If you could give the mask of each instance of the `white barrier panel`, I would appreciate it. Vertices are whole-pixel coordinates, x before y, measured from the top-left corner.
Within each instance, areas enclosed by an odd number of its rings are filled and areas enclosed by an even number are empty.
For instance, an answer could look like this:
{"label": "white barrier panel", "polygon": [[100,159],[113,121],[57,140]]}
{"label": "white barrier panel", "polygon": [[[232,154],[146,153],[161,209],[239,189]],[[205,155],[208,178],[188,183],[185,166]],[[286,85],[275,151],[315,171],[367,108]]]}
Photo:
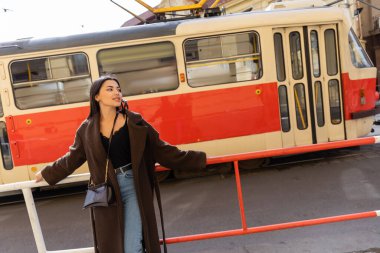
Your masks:
{"label": "white barrier panel", "polygon": [[[34,181],[27,181],[23,182],[20,182],[3,185],[0,185],[0,192],[6,192],[10,191],[21,190],[23,194],[25,201],[30,221],[38,252],[39,253],[94,253],[94,248],[85,248],[64,250],[52,251],[47,251],[45,243],[37,212],[35,205],[34,199],[31,190],[32,188],[48,186],[48,185],[45,181],[37,183]],[[58,183],[59,184],[64,184],[78,182],[89,181],[89,172],[88,173],[75,175],[70,176]]]}
{"label": "white barrier panel", "polygon": [[80,249],[71,249],[67,250],[51,251],[47,251],[47,253],[94,253],[94,249],[92,248],[82,248]]}

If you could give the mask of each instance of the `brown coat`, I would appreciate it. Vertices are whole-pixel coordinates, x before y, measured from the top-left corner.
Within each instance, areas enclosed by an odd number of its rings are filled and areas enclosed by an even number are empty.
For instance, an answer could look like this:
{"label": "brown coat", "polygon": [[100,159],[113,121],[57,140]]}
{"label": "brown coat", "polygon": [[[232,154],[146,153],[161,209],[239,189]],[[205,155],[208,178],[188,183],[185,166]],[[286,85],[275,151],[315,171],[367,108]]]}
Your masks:
{"label": "brown coat", "polygon": [[[158,132],[151,126],[138,114],[127,111],[127,124],[130,137],[131,155],[135,186],[142,220],[144,244],[147,253],[161,253],[153,203],[154,179],[155,162],[172,169],[180,168],[187,169],[201,169],[205,167],[206,157],[205,153],[193,151],[182,151],[160,140]],[[87,160],[91,176],[95,184],[104,183],[106,160],[106,153],[101,142],[99,124],[99,115],[95,115],[93,118],[85,120],[77,130],[74,142],[70,148],[68,153],[43,170],[41,175],[52,186],[72,173]],[[109,207],[99,207],[91,208],[91,216],[94,235],[95,253],[123,253],[123,223],[123,207],[120,193],[115,173],[110,162],[109,178],[108,180],[115,190],[116,203]]]}

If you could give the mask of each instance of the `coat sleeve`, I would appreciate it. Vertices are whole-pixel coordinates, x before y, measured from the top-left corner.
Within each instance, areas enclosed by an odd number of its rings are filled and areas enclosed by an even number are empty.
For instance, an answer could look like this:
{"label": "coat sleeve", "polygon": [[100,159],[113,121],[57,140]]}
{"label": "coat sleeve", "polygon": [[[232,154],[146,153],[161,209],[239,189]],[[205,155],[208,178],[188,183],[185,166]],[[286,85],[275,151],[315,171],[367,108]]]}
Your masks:
{"label": "coat sleeve", "polygon": [[173,169],[180,169],[199,170],[205,168],[207,160],[205,152],[197,151],[184,151],[180,150],[176,147],[160,139],[159,134],[153,127],[148,124],[148,127],[150,131],[150,135],[153,140],[153,147],[154,157],[156,161],[161,165],[168,168]]}
{"label": "coat sleeve", "polygon": [[68,152],[63,156],[58,159],[51,165],[46,166],[41,172],[43,177],[50,185],[54,185],[71,174],[85,162],[86,158],[83,145],[80,136],[77,131],[74,142],[70,147]]}

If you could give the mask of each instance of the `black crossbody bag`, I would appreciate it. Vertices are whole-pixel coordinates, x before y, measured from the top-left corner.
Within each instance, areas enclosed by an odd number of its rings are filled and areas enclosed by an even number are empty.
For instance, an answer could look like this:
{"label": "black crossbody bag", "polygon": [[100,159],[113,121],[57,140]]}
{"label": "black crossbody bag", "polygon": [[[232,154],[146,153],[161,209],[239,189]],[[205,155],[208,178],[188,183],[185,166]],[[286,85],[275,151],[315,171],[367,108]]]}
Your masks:
{"label": "black crossbody bag", "polygon": [[106,207],[114,201],[114,193],[112,188],[108,183],[108,173],[109,155],[111,143],[115,125],[118,116],[118,112],[115,117],[110,137],[107,154],[106,166],[105,179],[104,183],[103,183],[96,185],[94,184],[91,175],[90,178],[86,195],[85,200],[83,205],[83,209],[85,209],[91,207],[100,207],[98,206]]}

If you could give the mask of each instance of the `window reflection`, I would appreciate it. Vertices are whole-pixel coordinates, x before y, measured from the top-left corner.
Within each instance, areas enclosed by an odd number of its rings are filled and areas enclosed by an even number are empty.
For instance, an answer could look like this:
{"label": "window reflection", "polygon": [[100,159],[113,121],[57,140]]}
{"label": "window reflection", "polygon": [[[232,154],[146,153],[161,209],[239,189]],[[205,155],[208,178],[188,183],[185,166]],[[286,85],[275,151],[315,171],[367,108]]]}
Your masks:
{"label": "window reflection", "polygon": [[14,92],[16,106],[20,109],[25,109],[41,107],[71,103],[87,101],[89,96],[89,89],[91,85],[91,81],[87,58],[84,54],[79,53],[68,55],[53,56],[42,58],[17,61],[11,63],[12,84]]}
{"label": "window reflection", "polygon": [[338,73],[338,69],[337,54],[336,47],[335,30],[331,29],[329,29],[325,31],[325,39],[326,57],[327,71],[328,75],[332,76],[337,74]]}
{"label": "window reflection", "polygon": [[338,80],[334,79],[332,80],[330,80],[328,84],[329,90],[329,94],[330,112],[331,122],[334,124],[339,124],[341,121],[341,117],[340,98],[340,93]]}
{"label": "window reflection", "polygon": [[319,77],[320,75],[320,61],[319,50],[318,37],[318,33],[314,30],[310,32],[311,49],[312,63],[313,69],[313,73],[314,77]]}
{"label": "window reflection", "polygon": [[99,72],[102,74],[109,73],[116,74],[122,87],[123,95],[127,96],[152,93],[176,89],[179,84],[178,77],[177,64],[175,54],[174,45],[169,42],[161,42],[159,43],[149,44],[134,46],[107,49],[101,50],[98,54]]}
{"label": "window reflection", "polygon": [[11,153],[8,136],[7,132],[6,125],[4,122],[0,122],[0,144],[1,152],[2,156],[3,166],[6,170],[9,170],[13,168],[13,163]]}
{"label": "window reflection", "polygon": [[317,123],[319,127],[320,127],[324,126],[325,122],[324,116],[323,97],[322,89],[322,85],[320,81],[316,81],[318,82],[315,82],[315,90],[314,88],[315,98],[316,109]]}
{"label": "window reflection", "polygon": [[242,81],[255,80],[261,78],[262,74],[262,66],[259,37],[257,33],[244,33],[216,36],[198,39],[192,39],[185,42],[184,47],[186,58],[186,69],[188,82],[190,86],[197,87],[217,84],[230,83]]}
{"label": "window reflection", "polygon": [[289,108],[288,106],[288,102],[287,87],[284,85],[282,85],[278,87],[279,97],[280,111],[281,123],[282,131],[284,132],[288,132],[290,129]]}
{"label": "window reflection", "polygon": [[286,79],[285,64],[284,57],[283,46],[282,35],[279,33],[275,33],[274,35],[275,55],[276,66],[277,76],[277,80],[281,82],[285,80]]}
{"label": "window reflection", "polygon": [[295,106],[296,114],[297,128],[301,130],[306,129],[308,126],[307,114],[306,109],[306,104],[305,89],[303,84],[302,83],[298,83],[294,86],[294,90]]}
{"label": "window reflection", "polygon": [[297,32],[291,32],[289,36],[291,56],[292,70],[293,79],[298,80],[303,78],[303,70],[302,55],[302,51],[300,34]]}
{"label": "window reflection", "polygon": [[373,67],[373,64],[366,53],[364,49],[361,45],[357,37],[352,29],[351,29],[349,33],[348,40],[349,38],[349,48],[350,50],[351,60],[354,66],[358,68],[362,68]]}

